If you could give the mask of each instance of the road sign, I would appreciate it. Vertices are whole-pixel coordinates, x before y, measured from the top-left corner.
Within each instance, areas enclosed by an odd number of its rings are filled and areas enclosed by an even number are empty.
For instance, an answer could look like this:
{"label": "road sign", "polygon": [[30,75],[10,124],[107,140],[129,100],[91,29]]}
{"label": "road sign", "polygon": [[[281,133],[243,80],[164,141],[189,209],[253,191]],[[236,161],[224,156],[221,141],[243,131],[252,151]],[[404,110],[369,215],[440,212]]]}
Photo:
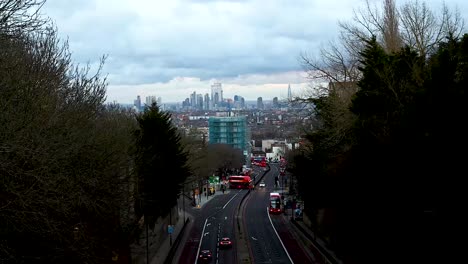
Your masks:
{"label": "road sign", "polygon": [[218,184],[219,182],[219,177],[217,176],[213,176],[209,177],[209,183],[212,184]]}

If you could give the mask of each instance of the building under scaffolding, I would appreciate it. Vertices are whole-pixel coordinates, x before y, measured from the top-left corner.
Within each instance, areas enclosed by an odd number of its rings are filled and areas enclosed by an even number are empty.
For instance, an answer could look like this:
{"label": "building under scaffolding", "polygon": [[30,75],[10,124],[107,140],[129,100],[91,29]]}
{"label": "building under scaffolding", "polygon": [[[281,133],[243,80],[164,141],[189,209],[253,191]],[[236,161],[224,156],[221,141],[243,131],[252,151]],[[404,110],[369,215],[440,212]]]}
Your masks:
{"label": "building under scaffolding", "polygon": [[241,149],[246,157],[250,151],[249,143],[250,141],[250,133],[249,129],[247,125],[247,121],[246,116],[237,116],[233,117],[209,117],[209,144],[229,144],[234,148]]}

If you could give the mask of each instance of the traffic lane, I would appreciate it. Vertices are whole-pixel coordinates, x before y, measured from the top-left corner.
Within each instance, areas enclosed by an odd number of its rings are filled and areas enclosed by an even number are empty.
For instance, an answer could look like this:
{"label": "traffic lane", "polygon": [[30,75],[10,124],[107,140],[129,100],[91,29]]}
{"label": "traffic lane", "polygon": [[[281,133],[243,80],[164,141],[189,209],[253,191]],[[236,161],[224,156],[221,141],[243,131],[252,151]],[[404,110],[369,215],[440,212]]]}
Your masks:
{"label": "traffic lane", "polygon": [[[212,206],[211,213],[207,219],[205,228],[200,245],[200,249],[210,249],[213,253],[213,263],[225,263],[231,263],[232,259],[236,259],[235,251],[222,252],[220,257],[218,244],[222,234],[233,235],[232,233],[229,233],[229,227],[225,227],[226,225],[232,227],[234,224],[234,217],[235,211],[239,204],[243,196],[248,191],[244,190],[232,190],[229,192],[235,194],[227,200],[225,199],[219,201],[221,202],[213,203]],[[221,262],[219,261],[221,256]]]}
{"label": "traffic lane", "polygon": [[178,257],[178,263],[187,264],[191,264],[195,263],[196,259],[196,255],[198,250],[200,239],[201,234],[205,219],[204,219],[200,217],[198,218],[194,218],[194,222],[191,229],[189,231],[189,235],[186,241],[183,245],[183,247],[182,251]]}
{"label": "traffic lane", "polygon": [[246,229],[251,256],[253,257],[255,263],[291,263],[288,256],[275,232],[268,216],[267,208],[269,201],[269,192],[259,191],[252,191],[246,201],[246,204],[244,208],[244,224]]}
{"label": "traffic lane", "polygon": [[219,242],[222,237],[234,238],[234,219],[235,211],[242,197],[246,193],[245,189],[237,192],[237,195],[233,196],[230,200],[225,203],[222,208],[215,208],[219,210],[215,212],[207,219],[203,233],[200,250],[209,249],[213,254],[213,263],[236,263],[236,251],[234,250],[218,248]]}
{"label": "traffic lane", "polygon": [[[182,248],[178,257],[178,263],[187,264],[194,264],[197,260],[203,228],[205,225],[205,220],[215,213],[223,208],[226,204],[230,205],[234,207],[239,205],[241,198],[240,191],[235,190],[231,190],[230,192],[223,195],[218,195],[214,197],[200,209],[193,209],[189,212],[194,216],[193,220],[192,227],[188,232],[189,233],[185,242]],[[214,249],[216,249],[216,244],[212,250],[213,252],[217,252]]]}
{"label": "traffic lane", "polygon": [[[268,192],[273,192],[277,190],[277,189],[274,188],[275,184],[275,177],[278,177],[279,179],[279,170],[277,166],[272,166],[270,170],[265,175],[263,179],[266,185],[265,187],[259,187]],[[257,189],[259,186],[256,187],[256,188]]]}
{"label": "traffic lane", "polygon": [[288,228],[288,224],[285,219],[283,215],[278,215],[271,218],[276,230],[287,250],[294,263],[319,263],[309,257],[309,255],[305,252],[304,245],[301,244],[299,240],[298,240],[293,236]]}
{"label": "traffic lane", "polygon": [[229,248],[220,248],[219,245],[217,249],[218,254],[217,255],[218,263],[233,264],[237,263],[237,241],[235,241],[235,229],[236,223],[235,214],[240,202],[240,201],[247,191],[243,189],[239,194],[236,201],[226,204],[224,210],[220,211],[218,218],[220,221],[218,237],[218,245],[221,238],[226,237],[230,238],[232,242],[232,246]]}

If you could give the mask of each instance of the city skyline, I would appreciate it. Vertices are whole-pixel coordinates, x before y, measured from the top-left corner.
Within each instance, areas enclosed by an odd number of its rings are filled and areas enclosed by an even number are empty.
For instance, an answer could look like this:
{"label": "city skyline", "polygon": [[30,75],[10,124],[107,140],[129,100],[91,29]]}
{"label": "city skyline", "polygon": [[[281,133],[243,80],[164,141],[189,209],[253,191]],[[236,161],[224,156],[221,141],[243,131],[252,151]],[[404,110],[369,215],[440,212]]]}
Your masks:
{"label": "city skyline", "polygon": [[[132,103],[136,95],[157,95],[169,102],[177,102],[195,90],[208,90],[212,82],[224,83],[227,98],[241,93],[247,100],[253,100],[261,94],[264,98],[287,97],[284,87],[290,82],[295,94],[304,94],[309,86],[300,58],[304,54],[319,58],[321,49],[333,42],[339,42],[340,22],[351,22],[355,11],[365,9],[365,1],[343,0],[318,1],[214,0],[180,0],[164,1],[142,0],[47,0],[40,12],[46,15],[57,25],[59,36],[68,41],[73,60],[82,65],[89,63],[92,71],[98,68],[102,56],[107,56],[101,73],[108,77],[107,102]],[[457,8],[462,18],[466,20],[468,12],[468,1],[453,0],[446,3],[449,8]],[[443,0],[426,0],[427,6],[441,15]],[[380,7],[383,0],[369,0],[371,7]],[[407,1],[395,1],[399,7]]]}
{"label": "city skyline", "polygon": [[[148,100],[152,100],[149,98],[154,98],[153,102],[157,100],[159,104],[164,103],[183,103],[186,99],[191,100],[192,95],[202,96],[204,99],[205,95],[209,95],[209,99],[212,100],[212,96],[211,91],[200,92],[195,90],[189,94],[185,96],[180,94],[180,100],[176,101],[164,100],[166,99],[155,94],[147,94],[143,95],[139,94],[135,95],[131,102],[120,102],[115,100],[111,102],[123,104],[128,104],[132,103],[135,104],[135,101],[139,96],[142,103],[144,102],[148,105]],[[243,97],[245,101],[249,101],[252,102],[256,101],[260,97],[265,101],[273,101],[275,97],[279,100],[284,100],[291,99],[293,95],[292,91],[291,93],[292,88],[290,84],[285,87],[285,91],[286,96],[278,96],[268,97],[261,95],[256,96],[258,97],[252,98],[246,98],[241,94],[235,94],[231,96],[223,96],[223,98],[221,99],[228,100],[228,99],[233,100],[237,96]],[[202,100],[205,101],[205,99]]]}
{"label": "city skyline", "polygon": [[[209,93],[197,93],[195,90],[194,92],[184,99],[185,100],[175,102],[163,101],[163,98],[152,95],[145,96],[145,97],[138,95],[134,98],[132,104],[114,101],[109,103],[113,103],[130,106],[131,104],[137,111],[142,111],[144,107],[154,102],[155,102],[164,109],[170,105],[178,105],[183,108],[188,108],[202,110],[218,110],[225,109],[226,106],[234,108],[244,108],[254,104],[258,106],[258,102],[265,102],[274,106],[281,102],[285,102],[288,100],[292,99],[292,94],[288,94],[288,98],[278,98],[280,97],[267,98],[260,96],[254,99],[247,100],[241,95],[235,95],[232,97],[224,97],[220,104],[215,104],[212,100],[212,98]],[[288,91],[290,91],[290,85],[288,85]]]}

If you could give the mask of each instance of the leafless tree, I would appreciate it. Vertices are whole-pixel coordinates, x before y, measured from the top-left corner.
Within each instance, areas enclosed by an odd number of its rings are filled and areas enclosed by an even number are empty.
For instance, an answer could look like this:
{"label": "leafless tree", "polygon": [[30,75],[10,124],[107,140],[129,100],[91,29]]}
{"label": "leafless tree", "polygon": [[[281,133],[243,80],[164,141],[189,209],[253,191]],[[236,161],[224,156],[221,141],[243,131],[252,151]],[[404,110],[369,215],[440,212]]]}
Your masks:
{"label": "leafless tree", "polygon": [[2,0],[0,3],[0,33],[14,36],[19,33],[30,32],[35,32],[44,29],[44,25],[48,24],[50,20],[41,15],[40,12],[41,8],[46,1],[47,0]]}
{"label": "leafless tree", "polygon": [[132,175],[129,151],[132,145],[131,132],[135,124],[133,116],[120,109],[104,106],[107,81],[99,72],[91,75],[89,66],[82,67],[72,63],[67,43],[58,40],[56,28],[49,24],[45,24],[42,18],[28,15],[39,13],[28,9],[39,5],[37,1],[1,1],[0,6],[0,94],[0,175],[0,185],[0,262],[33,262],[43,259],[50,263],[66,261],[72,263],[97,263],[110,257],[112,250],[122,248],[118,230],[129,213],[132,193],[129,184]]}
{"label": "leafless tree", "polygon": [[[339,41],[330,43],[322,49],[319,58],[314,58],[307,54],[302,54],[300,59],[311,80],[318,79],[327,82],[353,82],[359,80],[360,74],[358,69],[361,57],[360,53],[368,39],[374,36],[388,52],[394,52],[406,45],[414,49],[424,56],[433,51],[436,46],[447,36],[459,37],[463,33],[464,23],[457,8],[453,11],[443,2],[440,14],[436,13],[428,8],[424,2],[416,1],[409,1],[400,7],[396,6],[395,0],[383,0],[381,9],[366,0],[364,8],[358,8],[354,10],[354,16],[350,22],[339,21],[340,30]],[[319,89],[322,96],[328,89]]]}
{"label": "leafless tree", "polygon": [[400,15],[399,17],[402,25],[401,32],[402,39],[404,43],[418,51],[420,55],[425,56],[429,55],[436,49],[438,44],[444,40],[447,36],[451,36],[457,38],[462,34],[464,26],[464,22],[458,10],[451,11],[444,2],[442,6],[440,15],[429,9],[425,3],[417,0],[416,1],[408,2],[400,8]]}
{"label": "leafless tree", "polygon": [[[416,1],[409,1],[398,8],[394,0],[383,0],[381,8],[377,7],[366,0],[364,8],[355,9],[353,19],[348,22],[339,21],[340,31],[338,42],[330,42],[328,46],[321,49],[319,58],[315,58],[305,53],[301,55],[300,60],[311,82],[312,91],[308,97],[296,98],[296,101],[311,102],[313,98],[327,98],[322,101],[323,108],[320,114],[328,116],[321,121],[331,122],[329,128],[335,128],[332,138],[340,139],[343,131],[348,131],[355,118],[349,110],[353,94],[357,91],[356,82],[360,80],[361,52],[367,40],[375,36],[388,53],[397,52],[402,46],[409,46],[424,56],[430,54],[444,38],[449,35],[455,37],[460,36],[463,31],[464,23],[457,9],[452,12],[444,2],[439,15],[429,9],[424,2]],[[338,89],[331,90],[331,86]],[[334,92],[335,96],[328,96]]]}

